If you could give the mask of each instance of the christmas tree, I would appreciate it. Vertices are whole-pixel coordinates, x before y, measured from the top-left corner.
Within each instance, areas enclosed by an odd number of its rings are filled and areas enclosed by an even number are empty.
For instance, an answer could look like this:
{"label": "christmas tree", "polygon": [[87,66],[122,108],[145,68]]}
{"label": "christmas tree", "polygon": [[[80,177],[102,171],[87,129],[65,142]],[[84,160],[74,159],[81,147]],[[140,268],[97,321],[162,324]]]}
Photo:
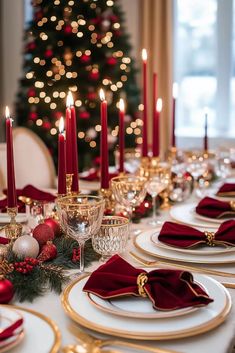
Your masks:
{"label": "christmas tree", "polygon": [[16,113],[19,125],[28,127],[36,132],[44,141],[52,153],[55,163],[57,154],[57,138],[59,119],[65,112],[66,97],[69,90],[73,93],[77,115],[79,160],[81,169],[90,166],[99,155],[100,107],[99,89],[104,88],[108,105],[108,113],[110,158],[113,158],[113,150],[118,142],[118,102],[121,96],[126,102],[126,147],[132,146],[141,139],[141,121],[138,116],[139,91],[136,84],[134,63],[129,54],[131,48],[128,36],[125,32],[124,21],[124,15],[117,1],[111,0],[34,0],[32,4],[33,8],[33,19],[28,25],[25,32],[24,63],[23,67],[24,71],[16,101]]}

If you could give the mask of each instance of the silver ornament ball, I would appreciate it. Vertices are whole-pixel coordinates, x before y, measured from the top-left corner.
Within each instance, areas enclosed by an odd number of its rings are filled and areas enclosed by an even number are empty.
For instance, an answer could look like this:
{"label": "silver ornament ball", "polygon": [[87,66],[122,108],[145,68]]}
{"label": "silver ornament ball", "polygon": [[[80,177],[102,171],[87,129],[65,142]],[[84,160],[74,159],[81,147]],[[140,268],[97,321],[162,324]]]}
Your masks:
{"label": "silver ornament ball", "polygon": [[38,256],[39,252],[39,245],[36,239],[35,240],[32,236],[26,235],[22,235],[24,236],[21,236],[14,242],[13,249],[12,249],[15,254],[20,257],[30,257],[35,258]]}

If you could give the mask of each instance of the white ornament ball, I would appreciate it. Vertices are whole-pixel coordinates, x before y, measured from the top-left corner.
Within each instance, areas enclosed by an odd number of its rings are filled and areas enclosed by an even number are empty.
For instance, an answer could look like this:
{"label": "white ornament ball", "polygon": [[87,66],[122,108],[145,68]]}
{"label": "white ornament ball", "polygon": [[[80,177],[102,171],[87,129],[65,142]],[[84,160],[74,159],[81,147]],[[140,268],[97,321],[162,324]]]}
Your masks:
{"label": "white ornament ball", "polygon": [[95,129],[91,128],[89,128],[86,133],[86,134],[89,138],[94,139],[97,137],[97,133]]}
{"label": "white ornament ball", "polygon": [[35,240],[32,236],[26,235],[22,235],[24,236],[20,236],[14,243],[12,251],[13,249],[13,251],[17,256],[25,258],[26,257],[30,257],[35,258],[38,256],[39,252],[39,245],[36,239]]}

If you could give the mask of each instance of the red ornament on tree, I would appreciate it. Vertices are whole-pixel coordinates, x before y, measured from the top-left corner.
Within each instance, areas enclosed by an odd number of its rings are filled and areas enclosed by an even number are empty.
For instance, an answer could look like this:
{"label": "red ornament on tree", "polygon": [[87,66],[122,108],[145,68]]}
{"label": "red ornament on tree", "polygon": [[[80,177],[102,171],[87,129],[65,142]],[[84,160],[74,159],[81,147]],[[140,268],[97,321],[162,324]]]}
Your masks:
{"label": "red ornament on tree", "polygon": [[3,278],[0,281],[0,302],[1,304],[5,304],[9,303],[12,298],[13,298],[14,294],[14,288],[12,282],[10,280]]}
{"label": "red ornament on tree", "polygon": [[31,51],[33,51],[36,47],[36,46],[35,42],[31,42],[27,44],[26,49],[26,50]]}
{"label": "red ornament on tree", "polygon": [[96,100],[97,96],[97,93],[95,92],[88,92],[87,97],[87,99],[92,100]]}
{"label": "red ornament on tree", "polygon": [[43,122],[43,126],[42,124],[43,128],[45,128],[47,130],[49,130],[51,127],[51,123],[47,121]]}
{"label": "red ornament on tree", "polygon": [[80,61],[85,64],[89,63],[91,59],[89,58],[91,57],[85,54],[83,54],[82,56],[81,54]]}
{"label": "red ornament on tree", "polygon": [[72,29],[71,25],[65,25],[64,28],[64,33],[67,34],[67,35],[72,33]]}
{"label": "red ornament on tree", "polygon": [[36,120],[38,118],[38,114],[35,112],[30,112],[28,116],[29,119],[32,120]]}
{"label": "red ornament on tree", "polygon": [[95,81],[97,81],[98,80],[100,76],[98,71],[91,71],[88,76],[90,80]]}
{"label": "red ornament on tree", "polygon": [[62,232],[61,229],[60,225],[59,224],[55,219],[51,218],[48,218],[44,220],[44,224],[45,224],[51,228],[55,236],[55,237],[60,236]]}
{"label": "red ornament on tree", "polygon": [[35,227],[33,231],[33,236],[38,242],[40,246],[40,247],[47,243],[47,241],[52,240],[53,240],[55,236],[54,232],[50,226],[44,223],[42,223]]}
{"label": "red ornament on tree", "polygon": [[111,66],[115,66],[117,63],[117,59],[113,57],[109,57],[108,59],[107,57],[106,63]]}
{"label": "red ornament on tree", "polygon": [[80,119],[84,119],[85,120],[90,118],[90,113],[86,111],[82,111],[80,112],[79,113],[79,117]]}
{"label": "red ornament on tree", "polygon": [[36,92],[34,88],[30,88],[28,91],[27,95],[29,96],[27,97],[35,97],[36,96]]}
{"label": "red ornament on tree", "polygon": [[37,259],[42,262],[51,260],[55,258],[56,258],[57,254],[57,249],[55,245],[50,241],[48,241],[44,246],[43,244],[42,250]]}
{"label": "red ornament on tree", "polygon": [[48,58],[52,57],[53,55],[53,51],[51,49],[47,49],[44,54],[45,57]]}

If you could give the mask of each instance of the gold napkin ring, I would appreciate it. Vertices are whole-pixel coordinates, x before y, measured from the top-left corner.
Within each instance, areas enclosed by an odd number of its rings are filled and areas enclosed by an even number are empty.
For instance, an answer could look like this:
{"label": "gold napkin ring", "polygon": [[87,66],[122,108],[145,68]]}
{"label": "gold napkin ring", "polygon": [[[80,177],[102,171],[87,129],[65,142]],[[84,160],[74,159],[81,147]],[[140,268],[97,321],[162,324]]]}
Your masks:
{"label": "gold napkin ring", "polygon": [[235,201],[230,201],[230,207],[232,211],[235,211]]}
{"label": "gold napkin ring", "polygon": [[206,239],[206,241],[209,246],[215,246],[215,241],[214,243],[215,237],[215,233],[213,232],[206,231],[204,232]]}
{"label": "gold napkin ring", "polygon": [[140,273],[137,278],[138,291],[139,295],[143,297],[147,297],[146,290],[145,292],[144,285],[147,283],[148,279],[147,274],[145,273]]}

